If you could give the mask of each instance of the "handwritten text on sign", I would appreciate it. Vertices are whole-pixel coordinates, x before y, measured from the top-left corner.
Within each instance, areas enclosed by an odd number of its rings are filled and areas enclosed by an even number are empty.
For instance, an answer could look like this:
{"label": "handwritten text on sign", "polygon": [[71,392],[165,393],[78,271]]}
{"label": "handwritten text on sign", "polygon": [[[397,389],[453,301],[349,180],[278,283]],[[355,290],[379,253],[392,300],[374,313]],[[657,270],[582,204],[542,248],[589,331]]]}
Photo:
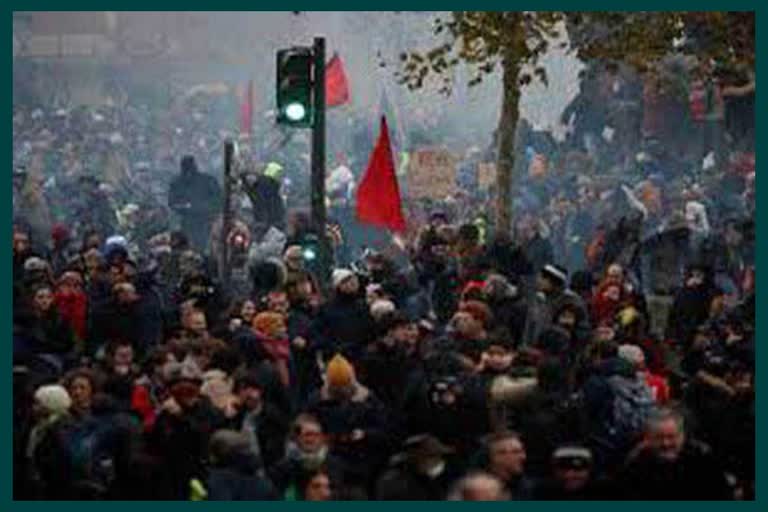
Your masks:
{"label": "handwritten text on sign", "polygon": [[477,180],[478,188],[482,190],[487,190],[496,184],[496,163],[479,163],[477,169]]}
{"label": "handwritten text on sign", "polygon": [[410,198],[429,198],[440,200],[455,193],[456,187],[456,172],[457,158],[447,150],[434,149],[416,150],[411,157],[407,176],[408,194]]}

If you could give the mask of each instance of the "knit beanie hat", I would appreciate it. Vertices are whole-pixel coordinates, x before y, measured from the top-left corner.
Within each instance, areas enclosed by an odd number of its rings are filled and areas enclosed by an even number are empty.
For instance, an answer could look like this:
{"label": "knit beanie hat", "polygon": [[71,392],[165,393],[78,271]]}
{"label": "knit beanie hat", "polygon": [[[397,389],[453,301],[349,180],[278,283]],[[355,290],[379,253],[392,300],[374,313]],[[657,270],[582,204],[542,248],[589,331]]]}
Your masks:
{"label": "knit beanie hat", "polygon": [[328,364],[326,370],[327,382],[330,387],[340,388],[347,387],[353,384],[355,380],[355,373],[354,368],[348,360],[338,353],[331,360]]}
{"label": "knit beanie hat", "polygon": [[623,344],[618,349],[618,357],[637,367],[645,362],[645,357],[643,352],[641,348],[635,345]]}
{"label": "knit beanie hat", "polygon": [[370,314],[377,323],[386,317],[389,314],[396,312],[396,306],[392,301],[384,299],[377,299],[371,304],[370,309]]}
{"label": "knit beanie hat", "polygon": [[542,268],[541,273],[557,283],[561,286],[565,286],[567,283],[567,271],[562,267],[558,265],[552,264],[547,264]]}
{"label": "knit beanie hat", "polygon": [[27,272],[40,272],[46,270],[48,267],[47,263],[41,258],[33,256],[26,259],[24,263],[24,270]]}
{"label": "knit beanie hat", "polygon": [[351,270],[343,268],[339,268],[334,270],[332,274],[332,284],[334,289],[336,289],[346,280],[354,276],[354,274]]}
{"label": "knit beanie hat", "polygon": [[274,312],[268,311],[260,313],[254,317],[252,324],[253,328],[258,332],[266,336],[271,337],[276,335],[279,329],[285,325],[285,320],[282,314]]}
{"label": "knit beanie hat", "polygon": [[64,413],[71,405],[71,399],[66,389],[60,385],[45,385],[37,389],[34,395],[34,400],[50,413]]}

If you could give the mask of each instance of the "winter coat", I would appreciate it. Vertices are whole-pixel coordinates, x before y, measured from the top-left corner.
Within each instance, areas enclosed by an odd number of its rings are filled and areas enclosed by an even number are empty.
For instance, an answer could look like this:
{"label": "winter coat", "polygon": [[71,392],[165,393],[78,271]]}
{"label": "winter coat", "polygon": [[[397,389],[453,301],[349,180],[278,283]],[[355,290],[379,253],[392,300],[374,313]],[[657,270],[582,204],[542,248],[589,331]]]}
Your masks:
{"label": "winter coat", "polygon": [[128,416],[117,413],[109,407],[103,410],[95,409],[92,415],[60,422],[56,426],[38,447],[35,457],[47,486],[47,499],[128,499],[128,492],[126,483],[138,445],[138,425]]}
{"label": "winter coat", "polygon": [[95,307],[92,312],[88,345],[90,351],[94,351],[104,344],[114,340],[128,340],[141,352],[147,351],[162,340],[163,322],[162,311],[150,298],[142,296],[139,300],[133,303],[121,305],[114,301]]}
{"label": "winter coat", "polygon": [[[314,353],[308,345],[302,349],[292,348],[294,364],[296,370],[297,390],[298,397],[301,402],[305,401],[311,392],[319,388],[322,384],[322,379],[319,371]],[[291,341],[299,337],[304,338],[308,344],[312,336],[310,331],[314,318],[314,312],[308,304],[294,304],[288,314],[288,334]]]}
{"label": "winter coat", "polygon": [[289,416],[271,403],[264,403],[259,413],[253,413],[249,411],[242,411],[227,422],[232,430],[241,431],[255,434],[255,441],[258,445],[258,452],[265,467],[270,467],[283,457],[286,437],[289,429]]}
{"label": "winter coat", "polygon": [[688,501],[697,500],[708,501],[732,499],[732,492],[729,487],[719,460],[715,458],[708,447],[694,442],[687,442],[676,462],[667,462],[656,457],[648,450],[644,450],[630,460],[618,478],[623,497],[633,500],[657,500],[672,501],[683,500]]}
{"label": "winter coat", "polygon": [[225,464],[211,468],[205,486],[208,493],[207,497],[208,501],[270,501],[279,499],[276,490],[272,484],[259,468],[258,462],[251,454],[238,454]]}
{"label": "winter coat", "polygon": [[534,476],[539,477],[547,474],[551,466],[551,456],[556,448],[567,443],[577,443],[582,441],[585,428],[581,403],[561,392],[537,389],[520,403],[511,407],[509,414],[510,423],[508,427],[520,433],[525,442],[527,456],[526,471]]}
{"label": "winter coat", "polygon": [[354,362],[362,356],[365,348],[372,339],[374,332],[373,321],[365,304],[360,298],[338,295],[335,299],[321,308],[310,329],[311,337],[310,341],[312,350],[321,350],[326,359],[333,356],[338,351]]}
{"label": "winter coat", "polygon": [[693,340],[696,328],[705,322],[709,316],[709,309],[712,296],[711,290],[704,286],[694,288],[684,287],[677,292],[668,319],[666,337],[683,346],[687,347]]}
{"label": "winter coat", "polygon": [[408,376],[418,364],[418,361],[408,358],[404,348],[396,346],[387,347],[381,340],[369,346],[361,362],[358,376],[359,380],[372,390],[390,409],[396,410],[401,398],[403,389],[406,383]]}
{"label": "winter coat", "polygon": [[[482,384],[478,384],[470,377],[461,376],[458,372],[444,371],[430,370],[414,372],[410,377],[404,389],[401,408],[406,420],[405,427],[407,435],[414,435],[429,432],[436,436],[445,444],[454,448],[458,459],[466,458],[478,451],[482,436],[488,433],[488,413]],[[448,383],[457,388],[456,401],[450,405],[436,402],[432,393],[435,385]]]}
{"label": "winter coat", "polygon": [[154,427],[160,405],[164,396],[158,396],[162,391],[163,395],[166,392],[158,387],[146,377],[142,377],[136,381],[131,391],[130,404],[132,411],[140,417],[145,432],[150,432]]}
{"label": "winter coat", "polygon": [[679,283],[683,268],[690,257],[689,242],[690,233],[687,227],[663,232],[652,237],[643,242],[640,252],[643,263],[643,274],[642,279],[646,290],[657,294],[664,295],[670,294]]}
{"label": "winter coat", "polygon": [[326,453],[321,462],[317,462],[307,466],[302,462],[298,452],[289,452],[285,456],[275,463],[271,465],[267,465],[267,470],[270,478],[281,495],[285,494],[290,487],[295,486],[310,474],[318,467],[322,467],[329,472],[332,481],[337,488],[344,485],[343,483],[347,475],[347,467],[341,459],[330,453]]}
{"label": "winter coat", "polygon": [[232,335],[232,344],[243,357],[248,367],[256,366],[263,361],[270,359],[264,347],[260,342],[260,339],[249,326],[242,325]]}
{"label": "winter coat", "polygon": [[523,338],[524,344],[533,345],[543,332],[554,324],[559,313],[566,307],[573,307],[576,311],[576,324],[574,332],[574,336],[577,341],[583,341],[589,338],[591,332],[588,312],[583,299],[578,295],[569,289],[565,289],[547,297],[537,293],[531,300],[527,314],[525,331]]}
{"label": "winter coat", "polygon": [[163,488],[168,499],[187,500],[189,493],[189,482],[194,478],[203,479],[205,475],[205,464],[210,436],[224,425],[224,418],[206,401],[202,398],[193,409],[184,411],[179,415],[174,415],[164,411],[158,416],[153,430],[149,438],[149,447],[160,459],[165,468],[164,481],[157,483]]}
{"label": "winter coat", "polygon": [[532,271],[535,275],[542,268],[553,261],[553,250],[551,242],[546,238],[541,237],[541,235],[537,234],[525,244],[525,254],[527,258],[531,263],[532,267]]}
{"label": "winter coat", "polygon": [[55,303],[60,314],[74,332],[78,339],[82,341],[87,340],[86,336],[88,301],[86,293],[80,292],[66,294],[58,291],[55,295]]}
{"label": "winter coat", "polygon": [[[587,429],[590,440],[605,458],[607,465],[616,462],[618,458],[623,459],[632,447],[639,441],[646,422],[651,411],[655,404],[651,390],[647,384],[644,375],[636,373],[628,364],[618,359],[612,359],[605,363],[598,374],[592,376],[584,386],[584,409],[589,421]],[[626,404],[629,410],[617,408],[619,404]]]}
{"label": "winter coat", "polygon": [[[169,189],[168,201],[170,208],[181,212],[183,217],[208,221],[218,212],[221,199],[221,189],[219,184],[213,176],[199,172],[181,174],[172,180]],[[191,209],[180,209],[185,203],[191,203]]]}
{"label": "winter coat", "polygon": [[450,481],[445,473],[433,478],[418,472],[406,462],[398,466],[390,469],[383,474],[376,483],[375,499],[383,501],[441,501],[445,499],[449,489]]}
{"label": "winter coat", "polygon": [[[183,231],[189,236],[193,246],[200,250],[206,247],[214,218],[219,212],[222,199],[221,189],[215,177],[199,172],[178,175],[170,184],[168,199],[169,206],[181,216]],[[190,204],[191,208],[184,208],[184,204]]]}
{"label": "winter coat", "polygon": [[291,383],[293,379],[291,373],[291,348],[289,339],[285,337],[281,338],[276,338],[263,336],[257,333],[257,338],[267,356],[268,359],[275,369],[279,376],[282,383],[286,388],[290,387]]}
{"label": "winter coat", "polygon": [[524,332],[528,307],[522,298],[514,298],[511,297],[489,302],[493,315],[495,327],[508,329],[513,341],[518,344],[522,341],[522,337]]}
{"label": "winter coat", "polygon": [[[629,298],[625,292],[621,284],[605,282],[599,286],[591,301],[590,308],[591,318],[594,324],[599,325],[605,323],[612,325],[618,312],[622,306],[626,304]],[[619,289],[619,297],[615,299],[608,297],[606,293],[608,289],[615,287]]]}
{"label": "winter coat", "polygon": [[[326,385],[309,400],[307,411],[319,419],[324,429],[333,440],[332,453],[340,458],[350,469],[353,474],[357,474],[361,482],[366,482],[370,475],[375,474],[375,470],[386,461],[392,450],[392,443],[397,434],[395,425],[389,420],[390,414],[378,398],[366,387],[356,383],[354,392],[349,399],[342,401],[331,396]],[[362,440],[356,441],[349,439],[355,429],[361,430],[366,434]]]}
{"label": "winter coat", "polygon": [[553,479],[548,479],[541,482],[534,488],[533,492],[532,499],[538,501],[598,501],[622,499],[624,497],[616,493],[615,485],[606,480],[591,480],[586,484],[584,488],[574,491],[567,490],[557,481]]}
{"label": "winter coat", "polygon": [[279,229],[284,229],[286,217],[285,205],[280,193],[280,185],[279,181],[264,175],[259,175],[253,184],[246,187],[246,192],[251,202],[253,210],[253,220],[256,225],[273,226]]}

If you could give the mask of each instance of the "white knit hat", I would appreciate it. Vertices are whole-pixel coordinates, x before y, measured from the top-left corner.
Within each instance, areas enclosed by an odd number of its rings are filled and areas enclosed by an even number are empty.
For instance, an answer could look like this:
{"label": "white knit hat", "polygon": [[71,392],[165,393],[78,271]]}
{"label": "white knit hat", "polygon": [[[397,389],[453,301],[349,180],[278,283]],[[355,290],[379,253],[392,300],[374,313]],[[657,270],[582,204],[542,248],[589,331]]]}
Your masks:
{"label": "white knit hat", "polygon": [[51,413],[64,413],[71,405],[71,399],[66,389],[60,385],[45,385],[37,389],[34,395],[35,401]]}
{"label": "white knit hat", "polygon": [[24,263],[24,270],[28,272],[41,271],[45,270],[48,266],[44,259],[34,256],[33,256],[26,259]]}
{"label": "white knit hat", "polygon": [[374,320],[378,321],[382,319],[386,314],[392,313],[396,311],[396,306],[392,301],[384,299],[378,299],[373,302],[370,307],[370,313]]}
{"label": "white knit hat", "polygon": [[332,284],[334,289],[338,288],[341,284],[341,283],[355,275],[351,270],[343,268],[335,269],[332,274]]}
{"label": "white knit hat", "polygon": [[645,361],[645,356],[641,348],[635,345],[623,344],[618,349],[618,357],[636,366],[643,364]]}

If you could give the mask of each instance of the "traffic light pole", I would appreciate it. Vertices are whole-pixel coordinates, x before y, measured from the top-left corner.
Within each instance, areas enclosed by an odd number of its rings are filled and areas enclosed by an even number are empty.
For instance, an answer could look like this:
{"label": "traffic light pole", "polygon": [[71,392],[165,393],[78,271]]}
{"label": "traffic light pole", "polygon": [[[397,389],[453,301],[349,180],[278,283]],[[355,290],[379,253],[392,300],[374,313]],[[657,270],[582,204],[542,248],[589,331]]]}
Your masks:
{"label": "traffic light pole", "polygon": [[220,239],[219,266],[219,277],[225,290],[229,287],[231,275],[230,260],[229,256],[230,248],[227,240],[232,227],[232,171],[234,151],[234,145],[231,140],[227,140],[224,145],[224,190],[222,223]]}
{"label": "traffic light pole", "polygon": [[321,286],[325,286],[330,275],[331,253],[326,232],[325,175],[326,156],[325,137],[325,37],[316,37],[313,44],[314,72],[314,109],[312,132],[311,175],[311,211],[312,225],[317,236],[319,244],[318,264],[319,272],[318,278],[321,282]]}

